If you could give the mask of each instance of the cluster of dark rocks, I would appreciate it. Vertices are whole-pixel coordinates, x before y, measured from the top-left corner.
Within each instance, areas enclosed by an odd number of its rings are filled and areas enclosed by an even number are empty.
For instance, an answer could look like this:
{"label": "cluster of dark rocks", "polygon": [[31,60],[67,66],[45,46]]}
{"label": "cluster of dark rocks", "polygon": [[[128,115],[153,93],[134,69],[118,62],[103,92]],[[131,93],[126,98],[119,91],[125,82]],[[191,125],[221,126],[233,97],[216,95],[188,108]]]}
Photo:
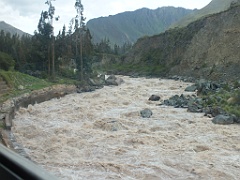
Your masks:
{"label": "cluster of dark rocks", "polygon": [[76,86],[77,88],[77,93],[91,92],[96,90],[97,89],[103,88],[101,86],[97,86],[85,85],[78,85]]}
{"label": "cluster of dark rocks", "polygon": [[185,91],[191,92],[195,92],[196,91],[198,95],[205,95],[209,92],[218,91],[221,87],[222,85],[218,83],[210,81],[204,80],[205,79],[201,79],[197,81],[196,82],[196,83],[186,88]]}
{"label": "cluster of dark rocks", "polygon": [[192,95],[186,95],[188,96],[181,94],[183,95],[175,95],[166,100],[163,101],[163,104],[169,106],[174,106],[176,108],[188,108],[188,111],[193,112],[202,112],[202,107],[203,109],[202,103],[202,99],[197,97],[198,96]]}
{"label": "cluster of dark rocks", "polygon": [[[203,103],[207,100],[195,95],[185,95],[181,94],[183,95],[177,95],[173,96],[168,99],[163,101],[163,104],[169,106],[173,106],[177,108],[187,108],[189,112],[195,112],[193,113],[199,112],[204,113],[204,115],[214,119],[211,121],[215,124],[227,124],[240,123],[240,119],[235,116],[236,115],[226,113],[221,107],[210,107],[212,106],[205,107]],[[210,92],[215,92],[220,90],[221,86],[221,84],[201,79],[201,80],[196,81],[196,83],[186,88],[185,91],[190,92],[197,92],[197,95],[206,95]]]}
{"label": "cluster of dark rocks", "polygon": [[111,75],[106,78],[106,75],[100,75],[98,76],[93,78],[89,78],[87,83],[85,84],[87,85],[77,85],[77,93],[90,92],[95,90],[98,89],[102,88],[107,85],[108,86],[117,86],[123,83],[124,82],[122,78],[117,77],[113,75]]}
{"label": "cluster of dark rocks", "polygon": [[214,119],[211,121],[215,124],[227,124],[240,123],[240,121],[235,115],[231,114],[229,114],[219,107],[204,107],[203,104],[204,100],[203,99],[193,95],[192,96],[188,95],[186,96],[182,94],[181,96],[176,95],[174,96],[173,96],[167,100],[164,100],[163,104],[169,106],[173,106],[176,108],[188,108],[186,109],[190,112],[199,113],[204,113],[204,115],[209,117]]}
{"label": "cluster of dark rocks", "polygon": [[167,77],[170,79],[172,79],[178,81],[189,82],[193,82],[194,83],[195,82],[195,78],[193,77],[186,77],[175,75]]}

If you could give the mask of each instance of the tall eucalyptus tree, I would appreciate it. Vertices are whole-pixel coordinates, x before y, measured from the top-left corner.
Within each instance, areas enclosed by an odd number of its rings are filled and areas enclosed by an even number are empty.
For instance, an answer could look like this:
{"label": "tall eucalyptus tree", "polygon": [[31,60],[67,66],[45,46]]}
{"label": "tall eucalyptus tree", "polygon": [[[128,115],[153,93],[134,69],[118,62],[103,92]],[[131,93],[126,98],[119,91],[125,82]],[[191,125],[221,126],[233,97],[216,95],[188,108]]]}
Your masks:
{"label": "tall eucalyptus tree", "polygon": [[80,79],[82,82],[83,78],[83,37],[86,31],[86,27],[85,22],[86,18],[83,15],[84,8],[82,4],[81,0],[76,0],[75,5],[76,6],[74,6],[77,12],[77,14],[75,18],[75,24],[76,42],[76,56],[78,55],[77,44],[78,39],[79,39],[79,44],[80,42],[79,49],[80,67]]}
{"label": "tall eucalyptus tree", "polygon": [[55,12],[55,8],[51,2],[56,0],[48,0],[44,3],[47,5],[48,5],[48,10],[42,12],[40,20],[38,25],[38,29],[40,34],[44,35],[47,40],[48,48],[48,74],[54,78],[55,78],[55,55],[54,40],[55,42],[54,32],[53,21],[59,19],[59,15],[58,17],[54,17]]}

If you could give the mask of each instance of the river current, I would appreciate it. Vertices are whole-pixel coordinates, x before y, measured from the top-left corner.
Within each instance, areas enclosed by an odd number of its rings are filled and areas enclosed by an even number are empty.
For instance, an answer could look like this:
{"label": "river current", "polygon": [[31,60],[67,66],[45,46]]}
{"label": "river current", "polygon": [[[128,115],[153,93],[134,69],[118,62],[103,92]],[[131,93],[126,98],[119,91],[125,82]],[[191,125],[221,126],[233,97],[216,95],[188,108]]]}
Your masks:
{"label": "river current", "polygon": [[[125,82],[119,86],[106,86],[93,92],[71,94],[64,97],[29,106],[18,111],[14,121],[13,132],[17,140],[24,148],[33,161],[60,179],[123,179],[130,180],[134,179],[159,180],[172,179],[176,180],[197,179],[238,179],[240,175],[240,125],[216,125],[211,122],[211,118],[206,117],[201,113],[191,113],[184,109],[160,105],[163,100],[177,94],[192,94],[183,91],[191,83],[162,79],[131,78],[124,76],[120,76]],[[140,111],[148,107],[153,113],[152,118],[141,118]],[[147,99],[153,94],[161,96],[160,101],[153,102]]]}

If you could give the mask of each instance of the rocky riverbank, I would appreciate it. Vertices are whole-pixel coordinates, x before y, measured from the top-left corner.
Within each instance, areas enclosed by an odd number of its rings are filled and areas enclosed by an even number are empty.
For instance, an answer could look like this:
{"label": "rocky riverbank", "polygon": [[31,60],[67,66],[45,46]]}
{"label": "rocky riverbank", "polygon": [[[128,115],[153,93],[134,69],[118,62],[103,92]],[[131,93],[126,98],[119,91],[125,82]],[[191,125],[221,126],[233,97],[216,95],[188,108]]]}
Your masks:
{"label": "rocky riverbank", "polygon": [[[185,91],[190,92],[197,92],[198,96],[194,95],[188,96],[180,95],[175,95],[164,101],[163,104],[170,106],[174,106],[176,108],[187,108],[188,111],[196,113],[200,112],[206,114],[204,116],[213,117],[212,122],[216,124],[220,124],[224,125],[236,123],[240,123],[240,117],[238,113],[232,110],[239,108],[240,100],[240,92],[239,90],[240,84],[235,84],[235,86],[230,86],[225,83],[220,84],[218,83],[202,79],[197,81],[193,85],[186,87]],[[230,110],[226,109],[226,106],[230,106],[228,105],[232,105]],[[229,96],[226,96],[227,92]]]}

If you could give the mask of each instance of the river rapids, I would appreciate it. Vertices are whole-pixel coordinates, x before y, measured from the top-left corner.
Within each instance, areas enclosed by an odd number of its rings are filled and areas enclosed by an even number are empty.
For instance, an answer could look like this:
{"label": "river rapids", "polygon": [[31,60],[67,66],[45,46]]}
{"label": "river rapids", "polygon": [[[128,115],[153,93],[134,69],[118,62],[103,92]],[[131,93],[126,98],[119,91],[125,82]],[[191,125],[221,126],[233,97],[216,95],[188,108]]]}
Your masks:
{"label": "river rapids", "polygon": [[[215,180],[238,179],[240,175],[240,125],[216,125],[211,122],[211,118],[206,117],[201,113],[191,113],[184,109],[159,105],[163,100],[177,94],[192,94],[183,91],[191,83],[162,79],[131,78],[124,76],[120,76],[125,82],[119,86],[106,86],[93,92],[71,94],[59,99],[55,99],[21,109],[17,112],[12,130],[16,138],[33,161],[60,179],[122,179],[131,180],[136,179],[159,180],[211,179]],[[140,111],[146,108],[150,109],[154,113],[150,118],[141,118]],[[161,100],[156,102],[147,100],[152,94],[161,96]]]}

